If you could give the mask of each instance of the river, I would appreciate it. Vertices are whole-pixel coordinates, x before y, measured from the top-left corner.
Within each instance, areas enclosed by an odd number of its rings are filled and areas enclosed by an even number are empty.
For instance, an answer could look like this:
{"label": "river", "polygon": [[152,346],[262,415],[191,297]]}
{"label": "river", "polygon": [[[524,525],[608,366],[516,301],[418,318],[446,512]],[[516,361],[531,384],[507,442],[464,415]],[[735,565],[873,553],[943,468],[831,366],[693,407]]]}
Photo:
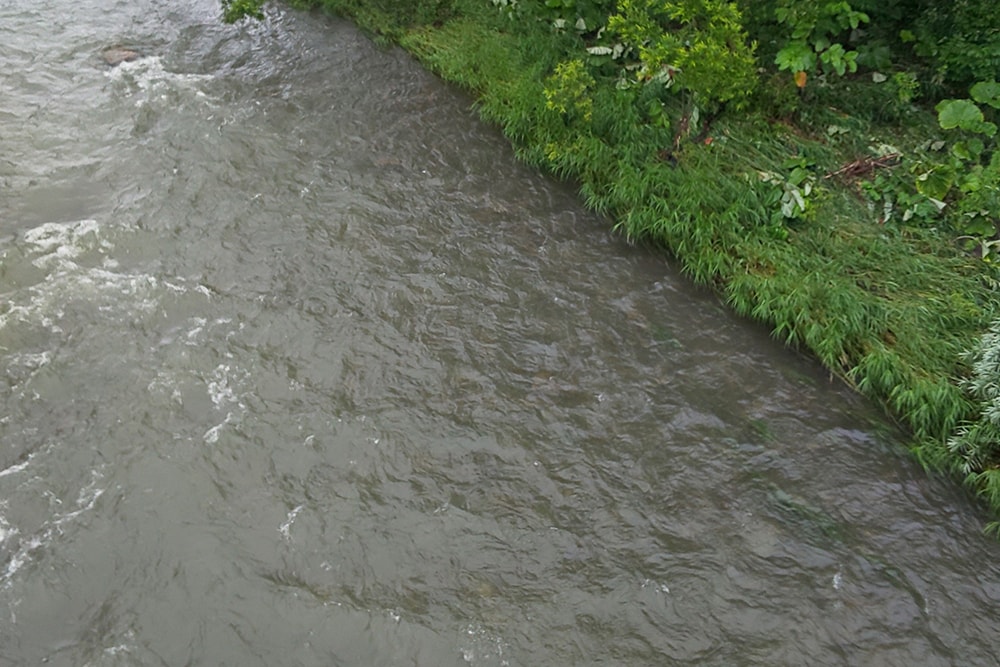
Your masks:
{"label": "river", "polygon": [[[222,26],[216,0],[8,0],[0,5],[0,398],[0,665],[458,666],[703,665],[995,665],[1000,611],[1000,544],[979,532],[987,517],[953,483],[927,476],[905,452],[905,440],[873,407],[690,284],[664,259],[609,233],[610,223],[583,210],[571,187],[517,163],[499,131],[476,120],[467,96],[432,77],[399,50],[377,48],[347,22],[275,9],[261,24]],[[110,68],[101,54],[112,46],[135,49],[142,57]]]}

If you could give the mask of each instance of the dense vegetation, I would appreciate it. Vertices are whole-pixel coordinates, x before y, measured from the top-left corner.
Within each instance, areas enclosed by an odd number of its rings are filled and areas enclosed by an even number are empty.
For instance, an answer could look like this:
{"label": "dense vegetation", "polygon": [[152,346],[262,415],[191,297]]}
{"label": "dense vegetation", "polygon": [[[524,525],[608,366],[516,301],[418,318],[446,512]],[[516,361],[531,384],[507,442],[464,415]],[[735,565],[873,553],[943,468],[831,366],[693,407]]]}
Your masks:
{"label": "dense vegetation", "polygon": [[[1000,155],[996,142],[1000,87],[992,78],[1000,69],[1000,16],[991,0],[959,0],[948,4],[924,0],[740,0],[297,0],[349,16],[381,39],[401,44],[442,76],[475,92],[482,117],[500,125],[523,159],[577,182],[588,206],[609,216],[623,234],[670,251],[693,280],[713,286],[737,312],[768,323],[781,341],[811,351],[835,374],[884,406],[912,432],[914,454],[928,467],[961,476],[995,513],[1000,510],[1000,337],[997,262],[1000,207]],[[261,0],[224,0],[227,19],[260,14]]]}

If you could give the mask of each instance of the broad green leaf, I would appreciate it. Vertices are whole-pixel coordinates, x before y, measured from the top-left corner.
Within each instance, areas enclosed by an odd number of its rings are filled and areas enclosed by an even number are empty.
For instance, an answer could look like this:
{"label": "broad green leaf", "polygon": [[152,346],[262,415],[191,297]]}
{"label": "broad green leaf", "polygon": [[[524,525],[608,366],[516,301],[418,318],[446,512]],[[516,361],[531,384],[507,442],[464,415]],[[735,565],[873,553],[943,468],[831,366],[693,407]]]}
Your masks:
{"label": "broad green leaf", "polygon": [[994,108],[1000,109],[1000,84],[995,81],[979,82],[972,86],[969,93],[976,102],[988,104]]}
{"label": "broad green leaf", "polygon": [[801,167],[795,167],[788,176],[788,182],[795,186],[801,185],[810,175],[809,171]]}
{"label": "broad green leaf", "polygon": [[967,234],[987,238],[992,237],[996,232],[996,225],[987,217],[978,215],[969,219],[964,226],[964,230]]}
{"label": "broad green leaf", "polygon": [[959,187],[962,192],[967,194],[978,192],[983,188],[982,171],[980,167],[979,171],[972,171],[964,175],[961,180]]}
{"label": "broad green leaf", "polygon": [[952,129],[958,127],[965,129],[970,129],[980,126],[984,120],[982,112],[972,101],[964,100],[944,100],[936,106],[940,126],[944,129]]}
{"label": "broad green leaf", "polygon": [[951,150],[953,154],[963,160],[977,160],[985,148],[983,142],[976,138],[972,138],[967,141],[961,141],[956,143]]}
{"label": "broad green leaf", "polygon": [[944,200],[951,189],[954,182],[954,176],[949,169],[933,169],[918,177],[916,181],[916,187],[919,192],[924,195],[939,200]]}

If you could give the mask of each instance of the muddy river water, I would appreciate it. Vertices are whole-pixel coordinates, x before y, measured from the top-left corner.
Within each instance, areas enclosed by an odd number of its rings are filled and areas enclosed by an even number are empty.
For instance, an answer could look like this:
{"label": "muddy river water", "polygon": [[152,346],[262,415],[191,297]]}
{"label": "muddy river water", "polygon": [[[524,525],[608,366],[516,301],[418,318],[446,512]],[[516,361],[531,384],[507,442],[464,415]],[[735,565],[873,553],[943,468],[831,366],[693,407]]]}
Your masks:
{"label": "muddy river water", "polygon": [[[987,517],[952,483],[928,477],[904,452],[904,439],[875,409],[686,281],[668,262],[609,233],[610,223],[583,211],[571,187],[517,163],[499,131],[476,120],[467,96],[432,77],[400,51],[380,49],[345,21],[275,9],[261,25],[223,26],[215,0],[5,0],[0,12],[0,665],[300,666],[997,665],[1000,619],[1000,543],[979,532]],[[111,48],[134,50],[139,57],[110,68],[101,55]]]}

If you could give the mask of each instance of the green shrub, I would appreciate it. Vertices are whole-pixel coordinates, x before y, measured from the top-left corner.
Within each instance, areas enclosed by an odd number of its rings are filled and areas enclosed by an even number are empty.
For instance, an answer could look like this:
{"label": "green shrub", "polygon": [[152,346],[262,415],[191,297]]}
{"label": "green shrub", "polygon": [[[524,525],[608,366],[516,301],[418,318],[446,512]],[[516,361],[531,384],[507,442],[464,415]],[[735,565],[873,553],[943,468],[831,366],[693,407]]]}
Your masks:
{"label": "green shrub", "polygon": [[221,0],[223,12],[223,20],[227,23],[234,23],[244,18],[263,19],[263,6],[266,0]]}
{"label": "green shrub", "polygon": [[594,78],[590,75],[581,59],[576,59],[563,62],[556,66],[554,74],[547,79],[544,93],[546,100],[546,108],[565,115],[568,119],[575,118],[589,124],[592,117],[593,103],[591,92],[595,84]]}
{"label": "green shrub", "polygon": [[639,66],[637,72],[639,81],[687,91],[693,95],[697,104],[708,107],[730,102],[737,108],[745,105],[756,83],[756,62],[753,45],[749,44],[741,23],[741,15],[735,4],[718,0],[619,0],[617,13],[610,17],[607,30],[623,44]]}
{"label": "green shrub", "polygon": [[[994,81],[976,83],[970,90],[971,99],[951,99],[941,101],[936,107],[940,127],[945,130],[961,132],[960,138],[952,146],[947,158],[933,168],[929,173],[932,178],[918,179],[917,190],[942,201],[947,195],[954,203],[955,228],[979,243],[982,255],[985,259],[996,242],[991,242],[997,233],[997,219],[1000,214],[1000,154],[996,150],[997,125],[988,119],[1000,105],[1000,86]],[[938,189],[931,190],[931,184]]]}
{"label": "green shrub", "polygon": [[[818,68],[827,73],[835,72],[842,77],[847,71],[853,72],[857,70],[858,51],[845,49],[841,41],[842,36],[870,21],[868,14],[855,10],[847,1],[830,2],[823,0],[780,0],[775,10],[776,19],[790,31],[789,41],[777,52],[775,62],[781,70],[788,70],[796,74],[810,72]],[[805,77],[799,79],[801,85],[805,84]]]}
{"label": "green shrub", "polygon": [[907,37],[913,39],[915,51],[920,55],[929,59],[944,81],[957,88],[964,88],[977,81],[994,79],[1000,71],[1000,14],[995,0],[962,0],[949,3],[927,3]]}

